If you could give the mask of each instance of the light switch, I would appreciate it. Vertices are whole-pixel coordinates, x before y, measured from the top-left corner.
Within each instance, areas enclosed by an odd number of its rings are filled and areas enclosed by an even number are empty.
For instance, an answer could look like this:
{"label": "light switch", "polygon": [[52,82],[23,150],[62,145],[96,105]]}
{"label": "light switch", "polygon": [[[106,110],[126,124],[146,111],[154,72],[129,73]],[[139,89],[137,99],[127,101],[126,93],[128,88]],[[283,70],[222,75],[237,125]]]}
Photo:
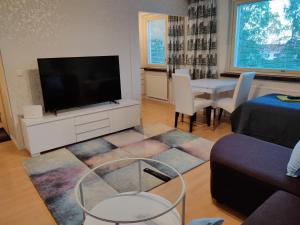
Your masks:
{"label": "light switch", "polygon": [[18,77],[23,77],[24,73],[23,75],[23,70],[19,69],[18,70],[17,68],[16,73]]}

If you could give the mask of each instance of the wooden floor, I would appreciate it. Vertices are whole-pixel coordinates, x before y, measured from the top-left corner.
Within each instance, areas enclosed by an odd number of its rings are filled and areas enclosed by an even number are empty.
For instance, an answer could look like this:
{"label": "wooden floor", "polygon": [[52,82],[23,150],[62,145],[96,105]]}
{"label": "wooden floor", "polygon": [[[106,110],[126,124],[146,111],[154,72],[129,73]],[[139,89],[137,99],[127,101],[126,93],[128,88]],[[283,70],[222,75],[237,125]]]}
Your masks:
{"label": "wooden floor", "polygon": [[[142,124],[157,123],[162,123],[172,127],[174,126],[175,109],[173,105],[153,100],[143,99],[142,110]],[[197,135],[210,140],[215,141],[225,135],[231,133],[231,128],[228,122],[225,121],[229,119],[228,118],[220,124],[216,126],[216,129],[211,129],[213,128],[207,126],[204,121],[205,119],[201,113],[198,113],[197,118],[198,116],[196,125],[194,125],[193,130],[193,134]],[[183,123],[181,122],[178,123],[178,128],[184,131],[189,132],[189,117],[185,117]],[[181,117],[180,115],[179,121],[181,121]]]}
{"label": "wooden floor", "polygon": [[[22,165],[22,161],[30,157],[26,150],[18,151],[12,141],[0,143],[0,225],[55,225],[55,222],[27,175]],[[232,225],[241,224],[242,218],[230,210],[224,208],[215,204],[211,198],[209,189],[210,177],[209,163],[206,163],[189,172],[184,175],[187,185],[187,200],[186,204],[187,208],[186,219],[187,222],[194,218],[207,217],[221,217],[225,219],[225,225]],[[173,127],[174,119],[174,109],[172,105],[148,100],[143,100],[142,109],[142,124],[157,123],[164,123]],[[205,125],[198,123],[194,128],[194,134],[212,140],[216,140],[230,132],[230,127],[228,123],[222,122],[214,131]],[[153,191],[164,195],[171,198],[175,191],[173,183],[178,181],[175,179],[167,184],[159,187]],[[188,131],[188,123],[180,123],[178,127],[184,131]]]}

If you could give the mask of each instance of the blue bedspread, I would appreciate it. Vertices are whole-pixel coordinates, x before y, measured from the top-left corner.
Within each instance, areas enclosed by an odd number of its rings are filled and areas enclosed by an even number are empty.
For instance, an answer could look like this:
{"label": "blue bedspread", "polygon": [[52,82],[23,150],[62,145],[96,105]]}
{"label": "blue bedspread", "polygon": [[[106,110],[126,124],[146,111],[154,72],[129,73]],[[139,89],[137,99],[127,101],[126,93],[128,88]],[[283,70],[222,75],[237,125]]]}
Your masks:
{"label": "blue bedspread", "polygon": [[249,103],[258,104],[260,104],[274,107],[278,107],[295,110],[300,110],[300,102],[284,102],[278,99],[276,96],[280,94],[270,94],[268,95],[263,96],[250,100]]}
{"label": "blue bedspread", "polygon": [[233,132],[239,133],[251,136],[270,142],[282,145],[291,148],[300,140],[300,102],[285,102],[281,101],[275,97],[279,94],[270,94],[253,99],[243,104],[234,111],[231,116],[231,123]]}

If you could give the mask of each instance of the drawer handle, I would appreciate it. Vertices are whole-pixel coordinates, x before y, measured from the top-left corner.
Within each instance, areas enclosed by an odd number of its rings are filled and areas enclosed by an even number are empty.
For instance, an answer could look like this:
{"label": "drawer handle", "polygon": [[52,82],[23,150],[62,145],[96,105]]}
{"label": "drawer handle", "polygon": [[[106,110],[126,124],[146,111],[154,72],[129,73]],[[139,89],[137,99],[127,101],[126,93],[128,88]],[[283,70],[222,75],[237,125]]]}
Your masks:
{"label": "drawer handle", "polygon": [[107,126],[99,128],[92,129],[87,131],[76,133],[76,135],[78,135],[90,132],[97,130],[100,130],[111,127],[108,125]]}
{"label": "drawer handle", "polygon": [[100,121],[108,120],[109,122],[109,118],[107,117],[108,118],[98,119],[94,120],[82,123],[78,123],[74,125],[77,126],[88,124],[94,123]]}

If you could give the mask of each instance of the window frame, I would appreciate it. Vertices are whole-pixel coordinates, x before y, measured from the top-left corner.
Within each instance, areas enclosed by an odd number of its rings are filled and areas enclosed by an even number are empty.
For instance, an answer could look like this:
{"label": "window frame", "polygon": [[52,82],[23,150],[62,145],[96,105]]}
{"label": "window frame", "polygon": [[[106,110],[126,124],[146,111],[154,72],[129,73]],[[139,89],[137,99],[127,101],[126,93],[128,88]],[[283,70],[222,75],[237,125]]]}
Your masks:
{"label": "window frame", "polygon": [[[168,16],[163,14],[145,14],[147,15],[143,15],[143,20],[144,40],[144,44],[143,42],[144,49],[142,50],[144,53],[144,63],[143,63],[145,67],[158,68],[165,68],[167,67],[168,45]],[[164,37],[165,50],[164,55],[165,53],[165,63],[163,64],[149,64],[148,55],[149,57],[148,46],[148,21],[155,20],[163,20],[161,19],[165,20],[165,39]]]}
{"label": "window frame", "polygon": [[299,77],[300,75],[300,70],[279,70],[269,69],[249,68],[243,68],[235,67],[234,64],[235,42],[236,43],[235,39],[236,37],[236,30],[237,8],[240,4],[251,3],[259,2],[264,1],[268,1],[266,0],[233,0],[232,3],[231,11],[230,28],[230,32],[229,39],[230,37],[229,50],[229,64],[228,62],[229,71],[232,72],[243,73],[241,72],[253,71],[263,75],[269,75],[290,76],[294,76]]}

